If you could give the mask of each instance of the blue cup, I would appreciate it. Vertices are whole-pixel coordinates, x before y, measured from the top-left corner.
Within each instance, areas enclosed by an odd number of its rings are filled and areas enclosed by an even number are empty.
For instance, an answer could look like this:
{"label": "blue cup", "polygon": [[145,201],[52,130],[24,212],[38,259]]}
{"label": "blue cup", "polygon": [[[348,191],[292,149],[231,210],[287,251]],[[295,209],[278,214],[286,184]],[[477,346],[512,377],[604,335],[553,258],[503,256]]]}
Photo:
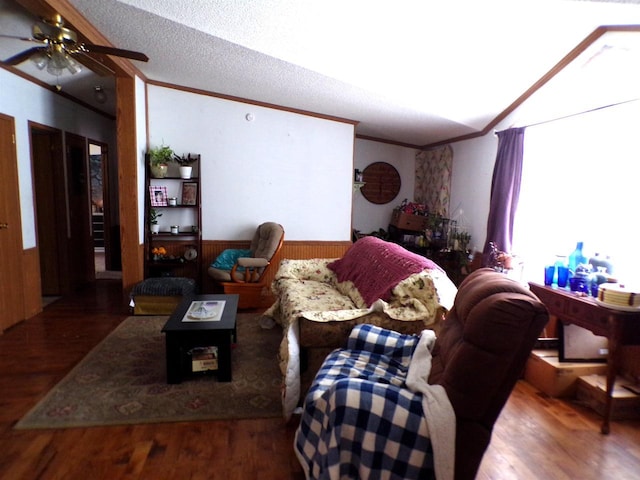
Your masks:
{"label": "blue cup", "polygon": [[565,288],[567,285],[569,274],[569,268],[565,266],[557,266],[558,273],[557,280],[558,287]]}
{"label": "blue cup", "polygon": [[544,285],[549,286],[553,284],[555,273],[556,268],[554,264],[550,266],[546,266],[545,268]]}

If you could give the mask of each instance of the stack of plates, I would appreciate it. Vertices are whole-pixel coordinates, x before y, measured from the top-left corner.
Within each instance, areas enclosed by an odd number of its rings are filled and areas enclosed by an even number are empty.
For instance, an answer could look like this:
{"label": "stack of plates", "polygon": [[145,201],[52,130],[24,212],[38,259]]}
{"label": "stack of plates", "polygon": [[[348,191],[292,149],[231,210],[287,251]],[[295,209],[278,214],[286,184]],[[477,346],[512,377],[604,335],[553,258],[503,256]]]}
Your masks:
{"label": "stack of plates", "polygon": [[597,302],[611,308],[616,308],[621,310],[636,311],[640,310],[640,289],[636,289],[628,287],[623,284],[618,284],[606,283],[599,286]]}

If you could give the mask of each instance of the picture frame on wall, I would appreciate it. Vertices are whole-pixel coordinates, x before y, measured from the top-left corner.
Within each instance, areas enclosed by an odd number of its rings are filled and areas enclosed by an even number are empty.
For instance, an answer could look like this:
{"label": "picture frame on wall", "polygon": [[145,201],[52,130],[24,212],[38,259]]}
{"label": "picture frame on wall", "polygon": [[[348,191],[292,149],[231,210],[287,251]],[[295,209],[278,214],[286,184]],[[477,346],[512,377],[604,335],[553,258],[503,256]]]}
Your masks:
{"label": "picture frame on wall", "polygon": [[166,186],[152,185],[149,186],[151,206],[167,206],[167,191]]}
{"label": "picture frame on wall", "polygon": [[182,196],[181,205],[196,205],[197,203],[198,186],[197,182],[183,182],[182,187]]}

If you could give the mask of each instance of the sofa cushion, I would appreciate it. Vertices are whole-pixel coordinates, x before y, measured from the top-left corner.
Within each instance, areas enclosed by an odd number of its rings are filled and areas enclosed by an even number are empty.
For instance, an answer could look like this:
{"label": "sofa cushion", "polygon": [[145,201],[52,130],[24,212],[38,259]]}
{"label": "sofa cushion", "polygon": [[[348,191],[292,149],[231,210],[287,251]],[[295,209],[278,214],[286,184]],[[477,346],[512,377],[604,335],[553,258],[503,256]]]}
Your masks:
{"label": "sofa cushion", "polygon": [[[397,284],[411,275],[426,269],[442,270],[437,264],[426,258],[408,251],[399,245],[385,241],[373,236],[368,236],[360,239],[349,248],[342,258],[336,260],[327,266],[336,273],[338,282],[351,282],[367,306],[371,306],[377,299],[389,300],[392,290]],[[357,298],[352,298],[355,304],[359,303]]]}

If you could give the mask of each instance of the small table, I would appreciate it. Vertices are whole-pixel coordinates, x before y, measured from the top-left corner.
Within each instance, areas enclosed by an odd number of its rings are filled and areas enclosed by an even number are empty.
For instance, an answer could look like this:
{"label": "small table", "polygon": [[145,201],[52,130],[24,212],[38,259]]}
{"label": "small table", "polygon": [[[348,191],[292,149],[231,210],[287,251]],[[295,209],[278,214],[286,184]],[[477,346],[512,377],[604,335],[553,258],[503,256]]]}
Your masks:
{"label": "small table", "polygon": [[640,345],[640,312],[627,312],[605,307],[598,303],[591,297],[580,297],[568,289],[555,286],[546,286],[532,282],[528,284],[531,290],[547,307],[549,314],[567,322],[580,326],[594,333],[594,334],[608,337],[607,378],[607,393],[604,418],[601,428],[602,434],[608,434],[610,430],[610,420],[613,388],[620,363],[620,356],[619,347],[623,345]]}
{"label": "small table", "polygon": [[[191,371],[191,359],[187,352],[198,347],[217,347],[218,353],[218,360],[217,379],[222,382],[230,382],[232,378],[231,369],[231,344],[236,341],[236,319],[239,295],[235,294],[228,295],[200,295],[189,297],[182,301],[167,321],[162,330],[165,334],[167,383],[171,384],[180,383],[183,376]],[[182,321],[193,301],[224,301],[225,305],[220,320],[210,321]]]}

